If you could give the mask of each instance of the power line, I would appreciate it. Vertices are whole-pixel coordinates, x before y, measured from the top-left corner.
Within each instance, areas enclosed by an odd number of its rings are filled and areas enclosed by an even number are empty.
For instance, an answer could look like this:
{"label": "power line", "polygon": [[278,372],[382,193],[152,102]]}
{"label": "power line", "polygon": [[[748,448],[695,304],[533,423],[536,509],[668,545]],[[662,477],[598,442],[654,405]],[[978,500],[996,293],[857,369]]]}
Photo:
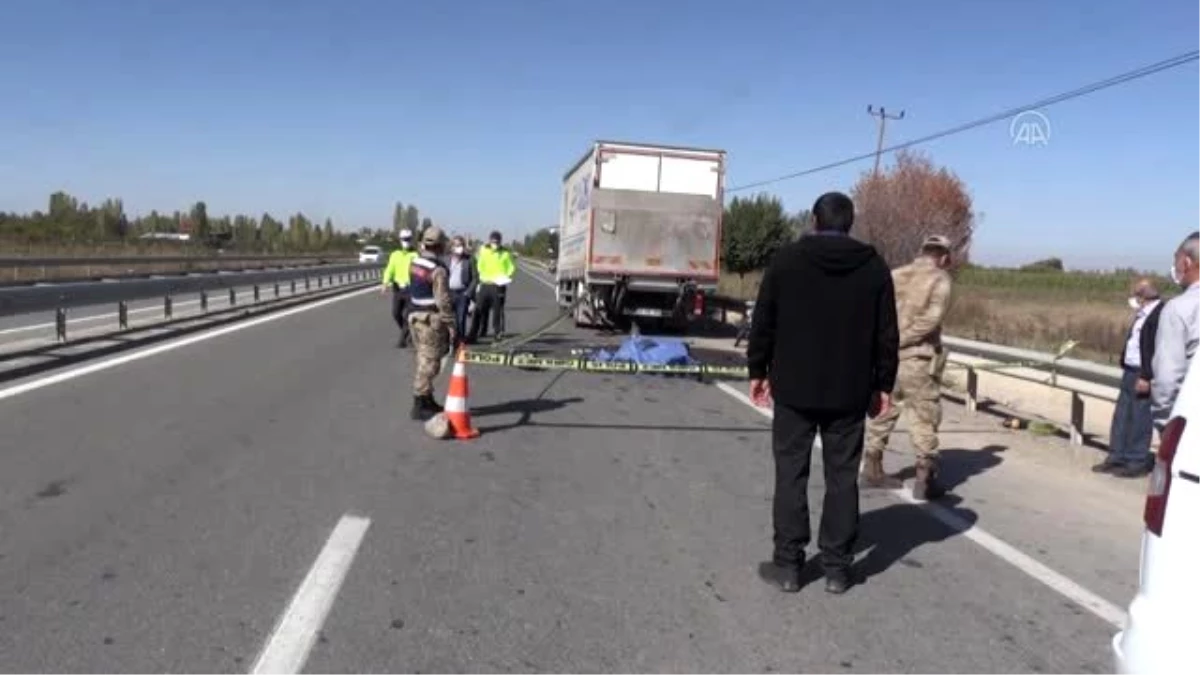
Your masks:
{"label": "power line", "polygon": [[1066,92],[1022,106],[1011,108],[1002,112],[932,134],[884,148],[880,151],[872,151],[827,164],[769,179],[754,182],[726,189],[726,192],[738,192],[829,170],[873,158],[880,154],[890,153],[970,130],[1010,118],[1023,112],[1046,107],[1138,79],[1200,59],[1200,49],[1189,52],[1161,61]]}

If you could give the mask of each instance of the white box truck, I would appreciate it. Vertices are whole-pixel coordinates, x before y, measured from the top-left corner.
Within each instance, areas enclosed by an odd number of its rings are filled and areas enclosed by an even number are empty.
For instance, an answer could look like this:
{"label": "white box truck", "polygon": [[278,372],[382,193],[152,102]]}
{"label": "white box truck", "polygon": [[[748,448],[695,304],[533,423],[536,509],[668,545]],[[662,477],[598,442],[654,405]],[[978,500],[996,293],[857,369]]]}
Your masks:
{"label": "white box truck", "polygon": [[684,329],[692,318],[704,315],[704,297],[716,292],[720,269],[719,255],[726,155],[725,151],[620,142],[598,141],[564,175],[556,271],[556,297],[561,307],[573,307],[576,326],[606,326],[626,330],[635,320],[654,329]]}

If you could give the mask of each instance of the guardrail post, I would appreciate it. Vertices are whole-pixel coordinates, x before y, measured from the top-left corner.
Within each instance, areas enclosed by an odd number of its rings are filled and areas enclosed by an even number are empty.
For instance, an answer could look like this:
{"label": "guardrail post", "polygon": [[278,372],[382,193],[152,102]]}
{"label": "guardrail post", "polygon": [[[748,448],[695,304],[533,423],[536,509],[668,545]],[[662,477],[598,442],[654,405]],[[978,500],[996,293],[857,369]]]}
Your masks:
{"label": "guardrail post", "polygon": [[311,282],[309,277],[305,275],[304,280],[304,284],[305,290],[306,292],[310,290],[311,286]]}
{"label": "guardrail post", "polygon": [[206,291],[200,291],[200,309],[202,313],[208,313],[208,295]]}
{"label": "guardrail post", "polygon": [[294,279],[290,281],[290,294],[295,296],[296,292],[296,282]]}
{"label": "guardrail post", "polygon": [[278,299],[280,296],[280,287],[277,281],[274,285],[273,289],[274,293],[274,298]]}
{"label": "guardrail post", "polygon": [[324,281],[324,277],[318,275],[317,280],[317,288],[319,289],[323,288]]}
{"label": "guardrail post", "polygon": [[173,301],[171,295],[167,294],[169,295],[164,296],[164,318],[169,320],[173,318]]}
{"label": "guardrail post", "polygon": [[256,283],[253,287],[253,301],[256,303],[260,301],[260,287]]}
{"label": "guardrail post", "polygon": [[1076,445],[1082,445],[1084,442],[1084,403],[1080,393],[1072,391],[1071,396],[1070,437],[1071,444]]}
{"label": "guardrail post", "polygon": [[59,342],[67,342],[67,320],[66,309],[59,307],[56,311],[55,323],[56,327],[56,337]]}
{"label": "guardrail post", "polygon": [[231,307],[236,305],[237,300],[236,297],[236,289],[231,287],[229,290],[229,304]]}
{"label": "guardrail post", "polygon": [[967,365],[966,400],[966,405],[969,412],[976,412],[978,409],[978,374],[974,367]]}
{"label": "guardrail post", "polygon": [[127,301],[120,301],[118,305],[118,321],[120,329],[128,329],[128,305]]}

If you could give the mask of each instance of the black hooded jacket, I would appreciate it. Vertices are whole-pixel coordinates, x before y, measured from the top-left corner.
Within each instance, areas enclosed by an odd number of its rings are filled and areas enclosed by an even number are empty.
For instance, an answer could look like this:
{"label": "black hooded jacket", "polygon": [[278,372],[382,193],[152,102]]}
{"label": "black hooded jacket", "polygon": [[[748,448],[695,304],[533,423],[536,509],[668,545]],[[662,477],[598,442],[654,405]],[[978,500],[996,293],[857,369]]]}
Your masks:
{"label": "black hooded jacket", "polygon": [[769,378],[775,402],[798,410],[827,413],[866,414],[875,391],[892,392],[898,367],[898,328],[892,276],[884,260],[873,247],[844,235],[812,234],[780,249],[764,275],[754,309],[747,351],[750,378]]}

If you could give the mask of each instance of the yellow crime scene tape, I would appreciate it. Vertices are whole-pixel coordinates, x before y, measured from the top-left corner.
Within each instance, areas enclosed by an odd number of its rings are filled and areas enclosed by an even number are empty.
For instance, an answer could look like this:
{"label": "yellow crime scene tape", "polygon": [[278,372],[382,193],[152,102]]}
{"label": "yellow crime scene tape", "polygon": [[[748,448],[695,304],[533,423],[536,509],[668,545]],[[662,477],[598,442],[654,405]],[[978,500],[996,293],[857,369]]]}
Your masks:
{"label": "yellow crime scene tape", "polygon": [[683,375],[727,379],[749,379],[748,368],[744,366],[724,366],[708,364],[674,365],[656,365],[627,362],[614,362],[600,361],[579,357],[542,357],[526,353],[510,353],[491,351],[467,351],[462,352],[463,361],[470,364],[528,369],[573,371],[602,374],[640,374]]}
{"label": "yellow crime scene tape", "polygon": [[[528,353],[515,353],[514,348],[535,340],[569,317],[581,301],[582,297],[554,318],[534,330],[496,343],[487,351],[465,350],[462,354],[465,363],[480,365],[542,370],[556,370],[611,374],[636,374],[687,375],[712,378],[742,380],[749,379],[748,367],[705,364],[677,365],[658,365],[590,360],[585,357],[541,357]],[[970,369],[983,372],[1025,368],[1046,369],[1047,363],[1038,361],[1019,361],[1015,362],[972,365],[946,361],[944,369]],[[1053,366],[1078,344],[1074,341],[1067,341],[1056,351],[1049,376],[1054,380]]]}

